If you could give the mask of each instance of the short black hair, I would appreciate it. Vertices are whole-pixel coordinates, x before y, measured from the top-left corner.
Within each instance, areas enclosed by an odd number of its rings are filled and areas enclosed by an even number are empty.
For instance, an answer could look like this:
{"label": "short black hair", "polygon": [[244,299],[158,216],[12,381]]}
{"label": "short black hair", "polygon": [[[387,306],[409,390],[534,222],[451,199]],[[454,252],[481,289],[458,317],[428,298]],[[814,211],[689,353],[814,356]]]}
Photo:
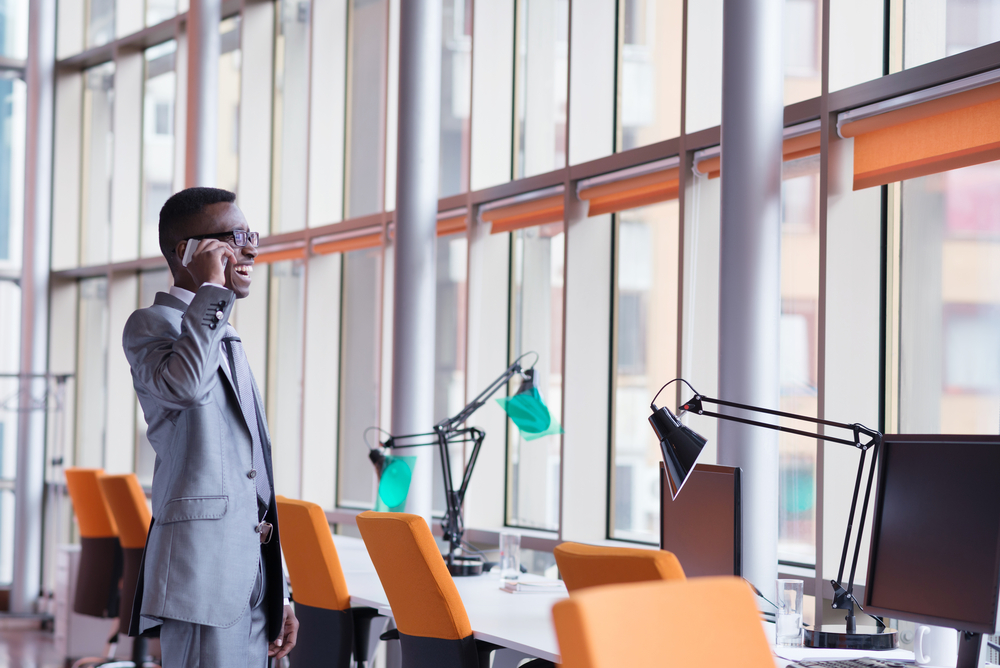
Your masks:
{"label": "short black hair", "polygon": [[178,192],[170,197],[161,208],[159,216],[159,243],[161,251],[168,261],[172,263],[171,254],[181,240],[188,238],[186,227],[189,221],[206,207],[213,204],[226,202],[231,203],[235,201],[235,193],[222,189],[207,187],[192,187]]}

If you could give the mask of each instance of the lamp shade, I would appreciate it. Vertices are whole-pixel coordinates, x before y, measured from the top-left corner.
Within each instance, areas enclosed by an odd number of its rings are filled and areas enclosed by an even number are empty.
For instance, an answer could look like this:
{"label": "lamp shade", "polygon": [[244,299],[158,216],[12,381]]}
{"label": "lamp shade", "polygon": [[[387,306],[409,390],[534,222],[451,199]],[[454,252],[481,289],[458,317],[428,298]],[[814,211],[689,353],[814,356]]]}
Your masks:
{"label": "lamp shade", "polygon": [[543,401],[537,388],[534,383],[534,368],[523,371],[523,379],[518,391],[514,396],[497,399],[498,403],[508,415],[526,440],[533,440],[547,435],[562,433],[562,429],[558,422],[552,416],[549,410]]}
{"label": "lamp shade", "polygon": [[402,506],[406,500],[412,476],[413,457],[401,457],[385,454],[379,449],[374,449],[368,454],[375,467],[379,478],[378,501],[385,506],[381,510],[391,510]]}
{"label": "lamp shade", "polygon": [[682,423],[666,408],[654,408],[649,421],[660,443],[672,498],[676,499],[694,467],[707,441],[706,439]]}

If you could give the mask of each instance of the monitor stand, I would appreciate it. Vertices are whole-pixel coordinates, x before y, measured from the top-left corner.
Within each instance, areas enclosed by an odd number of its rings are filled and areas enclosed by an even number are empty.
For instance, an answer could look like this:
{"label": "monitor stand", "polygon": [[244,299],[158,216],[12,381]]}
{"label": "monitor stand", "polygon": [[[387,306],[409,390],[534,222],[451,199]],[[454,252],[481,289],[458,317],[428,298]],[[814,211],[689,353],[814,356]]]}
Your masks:
{"label": "monitor stand", "polygon": [[985,644],[983,637],[980,633],[976,633],[960,631],[959,638],[958,659],[956,668],[978,668],[986,664],[982,661]]}

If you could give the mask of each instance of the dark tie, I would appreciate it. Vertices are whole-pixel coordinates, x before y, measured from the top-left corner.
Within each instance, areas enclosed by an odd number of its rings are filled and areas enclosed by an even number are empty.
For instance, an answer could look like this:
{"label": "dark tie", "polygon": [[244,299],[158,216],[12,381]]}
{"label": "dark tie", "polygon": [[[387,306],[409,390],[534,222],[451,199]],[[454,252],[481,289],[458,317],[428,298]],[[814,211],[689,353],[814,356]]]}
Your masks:
{"label": "dark tie", "polygon": [[252,441],[252,460],[253,470],[250,474],[254,479],[261,509],[261,517],[266,513],[271,493],[262,447],[262,440],[253,389],[253,379],[244,349],[236,331],[231,325],[227,325],[224,341],[226,345],[232,373],[234,377],[243,415],[249,428]]}

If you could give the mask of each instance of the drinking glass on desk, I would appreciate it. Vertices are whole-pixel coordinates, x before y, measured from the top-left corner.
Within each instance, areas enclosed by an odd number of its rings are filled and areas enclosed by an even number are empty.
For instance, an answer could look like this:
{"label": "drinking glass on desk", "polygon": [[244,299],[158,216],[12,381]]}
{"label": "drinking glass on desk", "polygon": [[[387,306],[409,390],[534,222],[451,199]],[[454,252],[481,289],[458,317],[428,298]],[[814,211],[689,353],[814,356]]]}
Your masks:
{"label": "drinking glass on desk", "polygon": [[803,604],[803,580],[793,579],[779,579],[775,582],[777,587],[776,634],[776,644],[786,646],[801,646],[803,642],[802,620]]}
{"label": "drinking glass on desk", "polygon": [[500,558],[500,575],[501,581],[518,581],[520,573],[520,535],[512,531],[501,531],[499,536]]}

